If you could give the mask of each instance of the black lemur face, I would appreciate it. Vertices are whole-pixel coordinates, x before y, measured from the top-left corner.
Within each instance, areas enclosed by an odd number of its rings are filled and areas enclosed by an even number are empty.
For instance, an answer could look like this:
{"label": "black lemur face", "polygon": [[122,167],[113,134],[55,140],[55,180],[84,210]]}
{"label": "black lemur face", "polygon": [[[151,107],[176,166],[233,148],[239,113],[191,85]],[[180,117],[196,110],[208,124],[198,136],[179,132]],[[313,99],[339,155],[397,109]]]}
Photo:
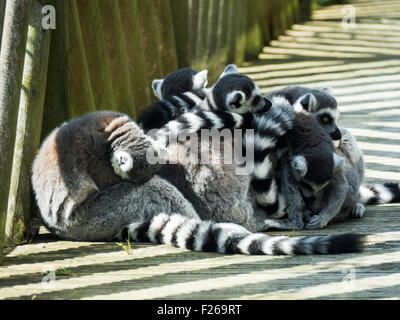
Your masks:
{"label": "black lemur face", "polygon": [[191,91],[191,92],[200,90],[205,88],[207,84],[207,77],[208,71],[204,70],[200,72],[196,72],[196,71],[190,68],[183,68],[169,74],[163,79],[157,79],[152,82],[153,91],[156,96],[161,100],[165,99],[169,97]]}
{"label": "black lemur face", "polygon": [[193,87],[193,76],[197,74],[197,72],[189,68],[184,68],[186,69],[181,69],[171,73],[165,78],[162,84],[161,89],[161,93],[164,98],[171,96],[188,91],[191,91]]}
{"label": "black lemur face", "polygon": [[229,65],[219,79],[212,88],[212,95],[215,103],[218,109],[227,110],[238,113],[267,111],[271,105],[270,101],[262,96],[258,87],[250,78],[245,75],[237,73],[237,69],[233,65]]}

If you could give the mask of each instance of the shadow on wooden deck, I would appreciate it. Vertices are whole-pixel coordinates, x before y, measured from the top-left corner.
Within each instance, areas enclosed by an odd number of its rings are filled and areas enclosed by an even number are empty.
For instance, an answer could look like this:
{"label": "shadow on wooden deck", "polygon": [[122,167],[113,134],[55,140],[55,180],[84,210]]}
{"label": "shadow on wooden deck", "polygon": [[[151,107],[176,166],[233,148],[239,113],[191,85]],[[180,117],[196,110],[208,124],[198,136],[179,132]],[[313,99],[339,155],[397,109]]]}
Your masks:
{"label": "shadow on wooden deck", "polygon": [[[42,230],[32,243],[14,248],[7,256],[0,270],[0,299],[258,299],[400,299],[400,205],[368,206],[365,218],[333,225],[323,230],[297,232],[302,235],[353,232],[369,235],[366,249],[364,253],[322,256],[246,256],[191,252],[170,247],[134,243],[131,256],[114,243],[93,243],[58,241]],[[290,84],[299,84],[314,87],[333,86],[341,112],[340,125],[349,129],[357,138],[366,158],[366,182],[400,181],[400,35],[400,1],[360,1],[355,4],[357,19],[356,29],[343,30],[340,24],[341,5],[314,12],[314,21],[301,25],[296,25],[260,54],[260,60],[244,67],[240,70],[253,77],[265,92]]]}

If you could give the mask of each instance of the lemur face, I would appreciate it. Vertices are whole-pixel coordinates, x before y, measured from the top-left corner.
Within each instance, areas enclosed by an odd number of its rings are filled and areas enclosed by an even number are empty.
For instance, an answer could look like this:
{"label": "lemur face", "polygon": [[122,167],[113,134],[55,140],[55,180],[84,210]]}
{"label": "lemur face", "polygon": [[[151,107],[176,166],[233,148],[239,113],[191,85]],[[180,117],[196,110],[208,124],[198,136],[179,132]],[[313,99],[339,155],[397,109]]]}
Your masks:
{"label": "lemur face", "polygon": [[294,179],[298,181],[303,194],[308,197],[314,195],[327,186],[332,179],[334,172],[345,165],[345,160],[336,154],[330,138],[319,124],[317,119],[311,113],[297,113],[293,125],[293,129],[289,130],[286,137],[288,142],[290,155],[290,166]]}
{"label": "lemur face", "polygon": [[161,100],[165,99],[174,95],[175,95],[190,91],[195,91],[204,89],[207,85],[207,80],[208,70],[204,70],[200,72],[197,72],[192,69],[188,68],[184,68],[171,73],[164,79],[159,79],[153,80],[152,85],[153,91],[156,96]]}
{"label": "lemur face", "polygon": [[217,108],[242,114],[243,113],[250,112],[254,113],[267,111],[271,106],[271,102],[262,96],[259,88],[250,78],[242,74],[239,74],[236,66],[231,64],[227,66],[222,74],[211,90],[212,95]]}
{"label": "lemur face", "polygon": [[345,162],[344,158],[338,156],[335,152],[331,152],[325,157],[312,158],[308,157],[307,158],[303,155],[292,156],[290,164],[293,175],[298,182],[304,196],[309,197],[315,195],[329,184],[333,176],[333,173],[344,166]]}
{"label": "lemur face", "polygon": [[319,123],[333,140],[335,147],[337,147],[341,138],[341,133],[336,123],[339,118],[339,112],[337,108],[337,102],[333,97],[331,88],[323,88],[320,90],[312,90],[308,93],[303,95],[295,101],[294,106],[295,110],[299,112],[303,111],[303,110],[314,114]]}

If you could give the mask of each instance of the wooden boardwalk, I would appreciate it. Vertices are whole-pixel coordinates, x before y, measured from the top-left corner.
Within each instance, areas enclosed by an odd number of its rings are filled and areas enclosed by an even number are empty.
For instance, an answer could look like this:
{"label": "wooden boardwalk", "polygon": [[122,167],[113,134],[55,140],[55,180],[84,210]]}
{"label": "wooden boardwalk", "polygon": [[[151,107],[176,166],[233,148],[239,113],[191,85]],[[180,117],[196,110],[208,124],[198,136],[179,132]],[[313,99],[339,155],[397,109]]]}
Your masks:
{"label": "wooden boardwalk", "polygon": [[[11,249],[0,269],[0,299],[232,299],[400,299],[400,205],[368,206],[364,220],[348,220],[319,231],[297,233],[306,235],[351,232],[368,234],[368,246],[362,254],[290,257],[246,256],[191,252],[167,246],[134,244],[131,256],[114,243],[91,243],[58,241],[42,230],[32,243]],[[301,25],[295,25],[269,47],[265,48],[258,61],[245,66],[240,70],[255,79],[264,92],[290,84],[299,84],[315,87],[332,86],[339,103],[341,114],[340,125],[349,129],[357,138],[365,156],[366,164],[366,182],[400,181],[400,1],[376,1],[359,1],[354,5],[357,17],[355,29],[346,30],[341,27],[342,6],[335,6],[314,12],[314,21]],[[52,281],[43,282],[46,277]]]}

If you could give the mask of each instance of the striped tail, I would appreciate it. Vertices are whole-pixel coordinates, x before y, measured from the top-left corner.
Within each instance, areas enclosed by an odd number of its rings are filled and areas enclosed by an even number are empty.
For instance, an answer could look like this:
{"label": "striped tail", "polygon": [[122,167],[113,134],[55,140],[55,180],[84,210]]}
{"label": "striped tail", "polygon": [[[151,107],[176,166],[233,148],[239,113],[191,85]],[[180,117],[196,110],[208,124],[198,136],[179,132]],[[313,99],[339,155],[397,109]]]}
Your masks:
{"label": "striped tail", "polygon": [[239,114],[229,111],[210,111],[196,110],[195,112],[185,113],[175,120],[168,123],[157,134],[156,139],[166,146],[168,146],[168,138],[175,138],[182,133],[189,134],[198,132],[203,129],[215,129],[219,130],[226,129],[254,129],[255,149],[259,152],[268,152],[274,148],[278,139],[284,135],[293,126],[294,112],[292,106],[287,103],[273,105],[269,111],[263,114],[256,114],[251,113]]}
{"label": "striped tail", "polygon": [[361,203],[365,205],[373,205],[391,203],[396,203],[400,202],[400,183],[384,183],[382,184],[367,184],[361,185],[359,192]]}
{"label": "striped tail", "polygon": [[131,239],[135,241],[165,244],[196,251],[215,252],[231,254],[262,255],[300,255],[323,254],[332,254],[358,252],[362,250],[364,239],[363,235],[350,234],[298,237],[276,236],[270,236],[260,233],[252,233],[243,227],[233,223],[218,223],[185,217],[179,214],[168,215],[161,212],[150,219],[143,222],[133,223],[123,230],[121,235],[122,239]]}
{"label": "striped tail", "polygon": [[201,91],[197,92],[186,92],[169,97],[161,101],[155,102],[143,110],[138,117],[137,122],[146,133],[152,129],[158,129],[164,127],[168,122],[177,118],[183,114],[192,111],[195,107],[200,105],[205,98],[205,93]]}

